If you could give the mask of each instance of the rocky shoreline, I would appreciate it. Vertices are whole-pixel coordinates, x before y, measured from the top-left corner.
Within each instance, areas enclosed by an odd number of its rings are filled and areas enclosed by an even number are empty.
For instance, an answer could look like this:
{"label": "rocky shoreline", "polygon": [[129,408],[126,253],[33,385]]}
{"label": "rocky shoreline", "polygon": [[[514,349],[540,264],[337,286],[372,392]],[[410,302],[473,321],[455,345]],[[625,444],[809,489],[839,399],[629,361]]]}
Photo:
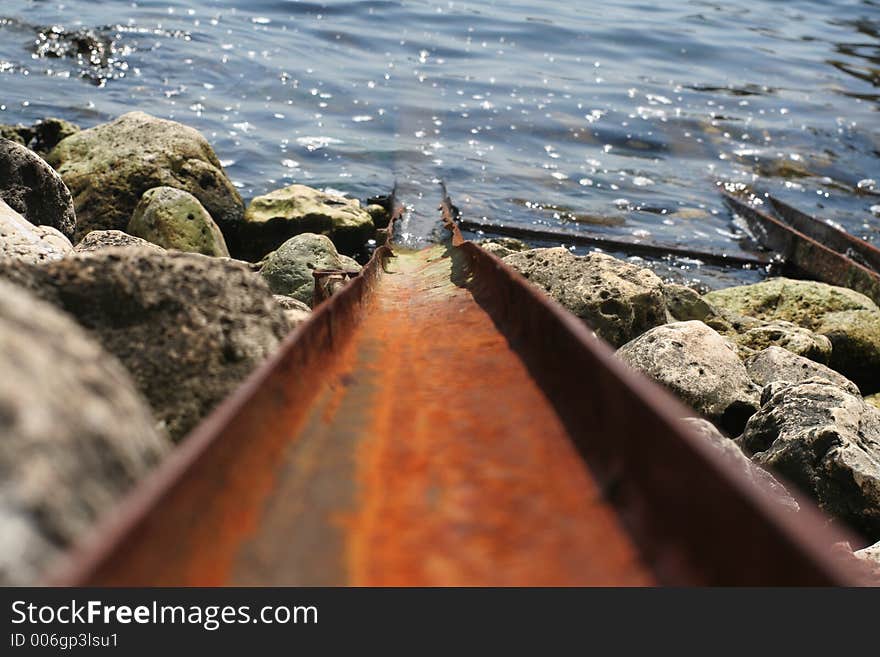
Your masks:
{"label": "rocky shoreline", "polygon": [[[5,473],[0,496],[0,584],[35,584],[62,551],[79,539],[140,478],[146,474],[311,313],[314,269],[359,270],[370,243],[389,223],[389,207],[345,198],[295,184],[255,198],[246,206],[207,141],[193,128],[135,111],[86,131],[54,118],[29,126],[0,126],[0,371],[0,465]],[[578,257],[566,249],[533,249],[515,239],[493,239],[482,244],[588,324],[629,364],[667,387],[705,419],[687,420],[770,495],[797,513],[797,503],[771,473],[778,473],[815,499],[830,514],[858,530],[872,543],[880,541],[880,412],[872,395],[880,391],[880,308],[857,292],[808,281],[777,279],[702,295],[686,287],[665,283],[650,270],[598,253]],[[855,554],[877,564],[879,543]]]}

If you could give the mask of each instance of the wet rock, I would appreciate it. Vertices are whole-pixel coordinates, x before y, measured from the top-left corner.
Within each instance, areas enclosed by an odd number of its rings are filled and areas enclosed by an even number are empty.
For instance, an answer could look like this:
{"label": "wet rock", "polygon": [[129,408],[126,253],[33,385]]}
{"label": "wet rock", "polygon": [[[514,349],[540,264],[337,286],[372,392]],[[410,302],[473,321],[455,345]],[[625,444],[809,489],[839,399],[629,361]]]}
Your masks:
{"label": "wet rock", "polygon": [[668,324],[654,328],[621,347],[617,353],[622,360],[666,387],[697,412],[716,423],[731,435],[738,435],[748,419],[759,407],[759,389],[751,380],[733,344],[702,322],[695,320]]}
{"label": "wet rock", "polygon": [[356,200],[322,192],[304,185],[294,184],[253,199],[245,213],[244,239],[253,251],[251,259],[256,259],[278,247],[292,236],[307,233],[327,235],[341,252],[355,253],[361,250],[368,240],[375,237],[376,228],[369,212]]}
{"label": "wet rock", "polygon": [[260,271],[260,275],[265,279],[274,294],[289,296],[311,306],[313,302],[314,284],[313,270],[335,270],[358,271],[362,268],[355,261],[339,254],[331,240],[323,235],[307,233],[290,238],[276,250],[267,256]]}
{"label": "wet rock", "polygon": [[144,192],[154,187],[169,186],[187,191],[194,195],[223,230],[234,230],[243,217],[243,201],[235,188],[226,176],[212,148],[200,133],[177,122],[160,119],[141,112],[130,112],[109,123],[76,133],[60,142],[47,156],[47,160],[56,167],[73,194],[77,213],[77,239],[94,230],[113,229],[124,230]]}
{"label": "wet rock", "polygon": [[71,242],[56,229],[49,226],[34,226],[0,199],[0,258],[11,258],[36,264],[50,260],[62,258],[72,250]]}
{"label": "wet rock", "polygon": [[813,497],[826,512],[845,520],[872,540],[880,539],[880,411],[866,404],[863,399],[823,380],[810,380],[794,384],[785,383],[768,385],[764,390],[762,408],[749,420],[741,439],[744,448],[756,462],[779,473]]}
{"label": "wet rock", "polygon": [[578,256],[562,247],[546,249],[534,249],[508,255],[502,259],[535,285],[541,288],[572,313],[586,321],[599,336],[615,346],[620,346],[650,328],[663,324],[667,320],[662,281],[652,272],[601,253]]}
{"label": "wet rock", "polygon": [[214,258],[196,254],[129,248],[109,248],[75,255],[27,271],[25,275],[0,268],[0,278],[14,278],[39,291],[40,297],[53,302],[76,318],[110,352],[124,364],[174,441],[182,438],[276,348],[289,329],[283,313],[263,281],[245,265],[225,258]]}
{"label": "wet rock", "polygon": [[117,503],[121,495],[150,470],[167,451],[171,444],[156,430],[154,420],[126,370],[67,316],[13,285],[0,280],[0,410],[0,557],[0,585],[36,585],[61,550],[86,534],[98,517]]}
{"label": "wet rock", "polygon": [[782,320],[791,322],[829,338],[832,347],[829,365],[859,385],[861,389],[870,392],[880,389],[880,308],[868,297],[852,290],[817,282],[775,278],[756,284],[713,291],[704,296],[709,302],[732,311],[765,320]]}
{"label": "wet rock", "polygon": [[503,258],[510,254],[529,250],[531,247],[524,242],[515,238],[505,237],[496,237],[479,240],[476,243],[486,251],[500,258]]}
{"label": "wet rock", "polygon": [[283,310],[291,330],[296,328],[311,317],[312,310],[308,305],[292,297],[283,295],[274,295],[274,299]]}
{"label": "wet rock", "polygon": [[858,387],[851,381],[837,372],[815,361],[795,354],[788,350],[777,346],[771,346],[745,359],[744,363],[749,374],[756,384],[763,387],[772,383],[781,382],[798,383],[808,380],[821,379],[839,387],[853,395],[860,395]]}
{"label": "wet rock", "polygon": [[68,238],[72,238],[76,227],[76,218],[73,201],[70,193],[59,175],[40,157],[32,151],[18,143],[0,139],[0,199],[34,225],[46,225],[56,228]]}
{"label": "wet rock", "polygon": [[724,435],[708,420],[701,418],[683,418],[683,421],[719,450],[725,459],[745,475],[760,490],[786,507],[794,511],[799,510],[799,505],[783,485],[771,474],[751,461],[734,441]]}
{"label": "wet rock", "polygon": [[33,142],[28,144],[34,151],[42,155],[46,155],[62,140],[80,131],[79,126],[63,119],[50,117],[42,120],[33,125],[31,129],[34,136]]}
{"label": "wet rock", "polygon": [[123,247],[138,247],[159,252],[165,252],[164,248],[146,240],[118,230],[102,230],[100,231],[92,231],[85,235],[74,247],[74,251],[78,253],[90,252],[106,248]]}
{"label": "wet rock", "polygon": [[156,187],[145,192],[135,209],[127,228],[128,233],[168,249],[172,249],[212,256],[228,257],[229,253],[222,233],[198,199],[188,192],[171,187]]}

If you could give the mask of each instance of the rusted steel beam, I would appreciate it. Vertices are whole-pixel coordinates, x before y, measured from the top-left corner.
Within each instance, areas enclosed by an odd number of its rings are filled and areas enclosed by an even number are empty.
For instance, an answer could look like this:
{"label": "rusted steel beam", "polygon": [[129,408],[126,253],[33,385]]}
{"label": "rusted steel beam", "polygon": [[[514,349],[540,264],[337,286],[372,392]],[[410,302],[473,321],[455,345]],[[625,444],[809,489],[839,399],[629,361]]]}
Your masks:
{"label": "rusted steel beam", "polygon": [[872,269],[876,272],[880,270],[880,249],[873,245],[827,223],[809,215],[793,207],[774,197],[768,195],[767,197],[777,214],[789,225],[796,230],[837,252],[855,261]]}
{"label": "rusted steel beam", "polygon": [[880,275],[863,264],[852,259],[765,212],[741,197],[725,192],[721,193],[730,207],[746,221],[755,237],[761,244],[779,254],[788,264],[827,283],[850,288],[866,295],[876,302],[880,304]]}
{"label": "rusted steel beam", "polygon": [[458,223],[461,230],[472,232],[481,232],[532,240],[553,241],[558,243],[600,247],[609,251],[660,258],[672,256],[681,257],[702,261],[703,263],[731,267],[767,267],[772,260],[759,254],[753,255],[736,255],[717,252],[696,250],[676,245],[650,243],[622,238],[615,238],[579,232],[575,233],[549,229],[539,229],[462,220]]}
{"label": "rusted steel beam", "polygon": [[451,244],[412,253],[382,245],[362,272],[316,311],[232,397],[222,404],[77,552],[55,583],[89,585],[369,585],[692,584],[853,584],[859,578],[830,556],[830,545],[852,538],[825,528],[810,506],[794,517],[764,497],[677,419],[688,412],[667,393],[618,362],[605,344],[497,259],[466,241],[453,224]]}

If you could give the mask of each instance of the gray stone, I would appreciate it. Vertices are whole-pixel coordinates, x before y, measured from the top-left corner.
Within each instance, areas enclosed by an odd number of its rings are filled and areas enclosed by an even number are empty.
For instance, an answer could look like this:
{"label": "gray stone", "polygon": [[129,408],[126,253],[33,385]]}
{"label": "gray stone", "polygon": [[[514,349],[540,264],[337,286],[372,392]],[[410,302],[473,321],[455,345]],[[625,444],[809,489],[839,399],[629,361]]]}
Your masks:
{"label": "gray stone", "polygon": [[335,270],[358,271],[362,268],[352,259],[340,256],[331,240],[323,235],[307,233],[289,239],[275,251],[269,254],[263,263],[260,274],[267,282],[273,293],[289,296],[311,306],[314,292],[314,270]]}
{"label": "gray stone", "polygon": [[124,230],[144,192],[154,187],[167,186],[183,189],[194,195],[224,231],[229,227],[232,231],[242,220],[244,208],[240,195],[226,176],[213,150],[204,137],[195,130],[176,122],[160,119],[141,112],[130,112],[109,123],[76,133],[61,141],[46,158],[58,171],[73,194],[77,216],[77,239],[94,230],[115,229]]}
{"label": "gray stone", "polygon": [[274,295],[274,299],[283,310],[291,330],[295,329],[310,318],[312,310],[308,305],[292,297],[283,295]]}
{"label": "gray stone", "polygon": [[0,267],[0,278],[10,278],[38,291],[40,296],[70,313],[125,365],[173,440],[180,440],[277,347],[289,328],[285,317],[263,280],[244,265],[228,259],[171,251],[165,253],[135,248],[107,248],[97,251],[82,253],[26,270]]}
{"label": "gray stone", "polygon": [[357,200],[323,192],[304,185],[294,184],[254,198],[246,209],[243,233],[254,252],[250,257],[255,260],[277,247],[293,236],[306,233],[326,235],[341,252],[355,253],[361,250],[368,240],[376,236],[376,227],[370,214]]}
{"label": "gray stone", "polygon": [[12,141],[0,139],[0,199],[34,225],[44,225],[54,227],[69,238],[73,237],[76,226],[76,218],[73,201],[70,192],[61,178],[42,158],[22,145]]}
{"label": "gray stone", "polygon": [[129,234],[118,230],[96,230],[88,233],[74,246],[74,252],[81,253],[94,251],[106,248],[123,247],[138,247],[152,250],[158,252],[164,252],[165,249],[144,239]]}
{"label": "gray stone", "polygon": [[683,418],[683,421],[708,442],[715,447],[725,460],[745,475],[748,480],[764,493],[789,509],[795,511],[799,510],[799,505],[782,484],[771,474],[751,461],[743,452],[736,442],[724,435],[710,422],[703,418]]}
{"label": "gray stone", "polygon": [[477,244],[486,251],[494,255],[499,258],[503,258],[513,253],[530,250],[530,246],[524,242],[515,238],[507,237],[494,237],[476,241]]}
{"label": "gray stone", "polygon": [[745,359],[745,366],[752,379],[761,387],[778,382],[799,383],[803,381],[814,379],[823,379],[854,395],[860,395],[858,387],[851,381],[837,372],[813,360],[799,356],[786,349],[776,346],[771,346]]}
{"label": "gray stone", "polygon": [[71,251],[72,247],[69,240],[57,230],[49,226],[35,226],[26,220],[0,199],[0,258],[11,258],[25,261],[36,264],[50,260],[62,258]]}
{"label": "gray stone", "polygon": [[13,285],[0,280],[0,412],[0,585],[37,585],[62,549],[87,535],[94,522],[117,503],[121,495],[150,470],[168,450],[171,444],[155,427],[154,419],[125,369],[67,316]]}
{"label": "gray stone", "polygon": [[622,360],[666,387],[692,408],[717,424],[732,435],[738,435],[749,417],[758,409],[759,389],[751,380],[733,344],[699,320],[677,322],[654,328],[621,347],[617,353]]}
{"label": "gray stone", "polygon": [[157,187],[146,191],[135,209],[127,228],[128,233],[168,249],[172,249],[212,256],[228,257],[229,253],[223,236],[219,228],[197,198],[188,192],[171,187]]}
{"label": "gray stone", "polygon": [[508,255],[503,260],[575,315],[587,322],[597,334],[614,346],[619,346],[653,327],[665,323],[667,318],[663,292],[663,282],[652,272],[601,253],[577,256],[563,247],[545,249],[534,249]]}
{"label": "gray stone", "polygon": [[744,448],[756,462],[777,472],[812,496],[825,511],[848,522],[871,540],[880,540],[880,410],[866,404],[863,399],[823,380],[809,380],[799,383],[777,383],[769,385],[764,390],[762,407],[749,421],[740,440]]}

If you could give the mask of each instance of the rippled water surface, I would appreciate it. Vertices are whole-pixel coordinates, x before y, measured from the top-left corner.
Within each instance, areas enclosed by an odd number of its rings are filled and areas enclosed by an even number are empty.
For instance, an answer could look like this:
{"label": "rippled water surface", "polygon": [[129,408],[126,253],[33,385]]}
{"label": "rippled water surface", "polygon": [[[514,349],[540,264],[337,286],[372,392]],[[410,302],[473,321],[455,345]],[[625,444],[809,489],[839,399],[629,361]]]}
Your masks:
{"label": "rippled water surface", "polygon": [[[440,178],[468,218],[685,244],[701,249],[739,252],[738,231],[716,192],[716,180],[753,180],[800,206],[877,242],[880,208],[880,6],[875,0],[824,2],[753,0],[650,2],[394,2],[377,0],[338,2],[257,1],[127,2],[0,0],[0,123],[30,123],[45,116],[61,116],[88,127],[135,108],[192,125],[207,135],[245,199],[295,181],[361,196],[388,190],[395,179],[410,210],[401,237],[414,245],[431,240],[437,229]],[[678,261],[664,272],[715,286],[758,274],[721,272]]]}

